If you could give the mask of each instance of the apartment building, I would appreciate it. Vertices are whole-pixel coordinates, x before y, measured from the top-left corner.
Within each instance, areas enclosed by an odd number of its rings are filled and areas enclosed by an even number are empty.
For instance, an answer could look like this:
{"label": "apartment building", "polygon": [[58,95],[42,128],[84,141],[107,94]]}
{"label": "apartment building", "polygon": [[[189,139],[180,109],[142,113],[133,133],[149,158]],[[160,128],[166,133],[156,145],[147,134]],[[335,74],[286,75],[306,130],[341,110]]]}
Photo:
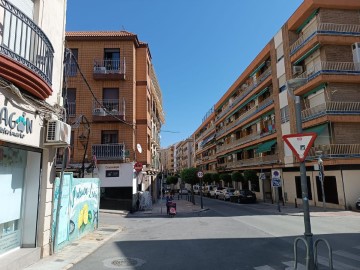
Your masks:
{"label": "apartment building", "polygon": [[194,158],[195,162],[195,166],[201,170],[205,173],[217,173],[217,156],[216,141],[215,136],[216,138],[215,121],[215,114],[213,106],[207,113],[203,119],[202,118],[202,123],[199,127],[194,133],[193,138],[194,136],[194,152],[195,156]]}
{"label": "apartment building", "polygon": [[71,161],[68,168],[91,176],[95,175],[100,178],[102,190],[101,207],[119,208],[130,210],[134,207],[135,192],[148,190],[156,196],[156,178],[160,168],[159,150],[160,146],[160,129],[165,120],[162,103],[162,95],[152,61],[149,45],[139,40],[137,35],[126,31],[97,31],[93,32],[66,32],[66,46],[68,50],[66,76],[66,87],[64,91],[69,122],[76,127],[73,131],[72,152]]}
{"label": "apartment building", "polygon": [[[64,113],[61,94],[62,82],[64,31],[66,11],[66,1],[50,1],[45,2],[37,0],[2,0],[0,4],[0,143],[0,202],[1,206],[0,217],[0,269],[21,269],[50,254],[52,247],[51,233],[53,185],[55,174],[54,163],[57,147],[67,145],[70,141],[70,136],[63,136],[61,140],[49,136],[48,127],[54,125],[64,127],[62,131],[69,130],[67,125],[62,122]],[[56,129],[54,135],[60,135],[61,130]]]}
{"label": "apartment building", "polygon": [[179,173],[184,169],[194,167],[194,160],[193,155],[194,157],[193,144],[193,139],[194,138],[190,137],[185,140],[180,142],[175,146],[176,150],[175,158],[176,162],[175,173]]}
{"label": "apartment building", "polygon": [[172,145],[167,148],[160,149],[160,159],[162,170],[162,172],[166,175],[174,175],[175,162],[175,158],[174,154],[175,150],[175,145]]}
{"label": "apartment building", "polygon": [[[325,198],[328,207],[341,209],[352,208],[356,199],[360,193],[360,187],[357,176],[360,172],[360,48],[360,1],[351,1],[305,0],[279,31],[261,51],[215,105],[215,115],[210,115],[196,131],[195,138],[201,138],[203,132],[215,116],[217,172],[222,173],[231,173],[235,171],[254,170],[266,178],[249,185],[255,189],[259,198],[267,200],[274,196],[274,190],[271,186],[271,174],[273,170],[280,171],[282,185],[279,189],[280,197],[288,202],[302,202],[299,167],[300,161],[283,141],[282,136],[288,134],[296,134],[298,130],[296,126],[295,95],[301,98],[301,123],[303,132],[315,132],[317,137],[306,159],[307,176],[310,205],[321,205],[322,201],[321,183],[319,179],[318,162],[320,156],[323,161]],[[201,161],[196,164],[200,169],[204,161],[203,150],[197,146],[196,155]]]}

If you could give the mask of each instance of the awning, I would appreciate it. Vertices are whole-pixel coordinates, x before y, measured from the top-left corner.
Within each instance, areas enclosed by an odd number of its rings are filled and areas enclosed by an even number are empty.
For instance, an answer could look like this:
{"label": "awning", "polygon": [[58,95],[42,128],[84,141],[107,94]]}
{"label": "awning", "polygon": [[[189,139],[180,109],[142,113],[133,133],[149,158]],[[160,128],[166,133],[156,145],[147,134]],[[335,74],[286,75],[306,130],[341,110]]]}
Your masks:
{"label": "awning", "polygon": [[295,64],[293,65],[296,65],[301,62],[308,57],[317,50],[320,46],[320,44],[317,44],[301,57],[293,63]]}
{"label": "awning", "polygon": [[265,61],[259,65],[249,76],[250,77],[251,77],[256,73],[265,65]]}
{"label": "awning", "polygon": [[259,122],[260,122],[260,118],[259,118],[255,120],[242,127],[242,131],[243,130]]}
{"label": "awning", "polygon": [[300,33],[303,28],[318,14],[319,9],[317,9],[313,11],[310,15],[300,26],[296,31],[296,33]]}
{"label": "awning", "polygon": [[325,127],[326,129],[328,125],[326,124],[322,124],[322,125],[311,127],[302,131],[305,133],[308,132],[313,132],[317,134],[318,135],[320,135],[325,129]]}
{"label": "awning", "polygon": [[277,142],[275,138],[274,140],[268,141],[263,143],[259,145],[256,151],[257,153],[261,153],[271,151],[272,146],[276,144]]}
{"label": "awning", "polygon": [[205,145],[207,143],[213,139],[214,139],[216,134],[215,133],[209,136],[210,137],[205,138],[201,144],[201,147]]}
{"label": "awning", "polygon": [[251,150],[257,148],[257,145],[252,145],[254,146],[250,146],[243,149],[243,151],[246,151]]}
{"label": "awning", "polygon": [[313,89],[302,96],[304,98],[305,98],[314,93],[318,91],[327,87],[327,83],[322,83],[322,84]]}

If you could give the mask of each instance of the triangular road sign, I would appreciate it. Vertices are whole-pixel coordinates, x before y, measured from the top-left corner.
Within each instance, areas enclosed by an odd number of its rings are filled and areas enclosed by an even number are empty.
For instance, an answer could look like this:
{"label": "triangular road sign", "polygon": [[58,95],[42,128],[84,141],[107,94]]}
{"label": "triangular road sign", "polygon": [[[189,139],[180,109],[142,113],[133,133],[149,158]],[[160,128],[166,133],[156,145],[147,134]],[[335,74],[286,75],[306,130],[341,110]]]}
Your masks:
{"label": "triangular road sign", "polygon": [[297,158],[302,162],[304,161],[317,136],[317,134],[313,132],[308,132],[310,133],[293,134],[283,135],[282,137],[284,141],[289,147]]}

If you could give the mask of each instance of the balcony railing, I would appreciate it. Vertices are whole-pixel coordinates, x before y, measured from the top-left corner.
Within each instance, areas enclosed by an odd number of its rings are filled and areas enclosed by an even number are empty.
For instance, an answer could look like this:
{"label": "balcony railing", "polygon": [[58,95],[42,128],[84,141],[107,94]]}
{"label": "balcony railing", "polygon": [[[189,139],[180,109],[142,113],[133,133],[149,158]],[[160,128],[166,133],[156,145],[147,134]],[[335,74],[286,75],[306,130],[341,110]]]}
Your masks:
{"label": "balcony railing", "polygon": [[323,23],[317,23],[314,28],[312,28],[308,31],[304,32],[303,35],[290,46],[290,54],[292,55],[310,41],[312,37],[319,34],[324,35],[331,35],[352,36],[352,35],[359,36],[360,34],[360,25],[345,24]]}
{"label": "balcony railing", "polygon": [[234,127],[239,125],[254,115],[258,113],[258,112],[271,105],[274,101],[272,97],[269,97],[263,101],[257,106],[250,109],[250,110],[239,116],[239,118],[235,120],[235,121],[219,130],[216,132],[216,136],[218,137],[222,135]]}
{"label": "balcony railing", "polygon": [[324,158],[360,158],[360,144],[330,144],[328,145],[318,145],[311,148],[307,157],[309,160],[317,158],[321,153],[323,159]]}
{"label": "balcony railing", "polygon": [[323,74],[328,75],[360,75],[360,64],[356,64],[352,62],[328,62],[322,61],[318,63],[311,67],[307,68],[307,70],[295,78],[304,79],[308,82],[312,80],[318,76]]}
{"label": "balcony railing", "polygon": [[261,165],[272,164],[276,164],[279,162],[279,158],[278,154],[273,154],[275,155],[270,155],[259,157],[252,158],[248,159],[239,160],[229,163],[227,163],[227,168],[230,169],[234,168],[252,166]]}
{"label": "balcony railing", "polygon": [[117,59],[113,60],[114,59],[98,60],[94,60],[94,69],[93,71],[94,75],[111,74],[115,74],[122,75],[123,79],[125,79],[126,69],[126,65],[125,58],[121,59]]}
{"label": "balcony railing", "polygon": [[97,160],[124,160],[125,158],[125,145],[123,144],[118,144],[114,143],[116,144],[98,144],[92,145],[92,153],[93,157],[95,155]]}
{"label": "balcony railing", "polygon": [[[125,120],[125,110],[126,106],[125,99],[104,99],[100,100],[96,100],[98,101],[93,100],[93,115],[96,116],[105,116],[109,115],[122,116],[122,119]],[[100,105],[101,103],[102,107]]]}
{"label": "balcony railing", "polygon": [[65,105],[66,110],[67,114],[68,117],[72,117],[76,116],[76,103],[74,102],[67,102]]}
{"label": "balcony railing", "polygon": [[0,23],[1,27],[0,36],[0,54],[10,58],[14,61],[25,66],[33,72],[40,76],[50,87],[52,83],[53,59],[54,50],[49,40],[43,31],[28,17],[13,5],[9,2],[5,0],[0,0]]}
{"label": "balcony railing", "polygon": [[326,102],[322,104],[306,109],[301,112],[303,122],[304,122],[320,117],[324,115],[337,115],[341,114],[350,115],[359,115],[360,113],[360,102],[345,102],[329,101],[331,102]]}
{"label": "balcony railing", "polygon": [[223,116],[228,112],[229,112],[231,108],[233,108],[242,100],[253,90],[261,83],[267,78],[271,75],[271,68],[269,68],[266,70],[257,78],[256,82],[254,82],[248,86],[247,87],[247,88],[236,97],[231,105],[229,105],[222,110],[216,117],[216,120],[220,119]]}

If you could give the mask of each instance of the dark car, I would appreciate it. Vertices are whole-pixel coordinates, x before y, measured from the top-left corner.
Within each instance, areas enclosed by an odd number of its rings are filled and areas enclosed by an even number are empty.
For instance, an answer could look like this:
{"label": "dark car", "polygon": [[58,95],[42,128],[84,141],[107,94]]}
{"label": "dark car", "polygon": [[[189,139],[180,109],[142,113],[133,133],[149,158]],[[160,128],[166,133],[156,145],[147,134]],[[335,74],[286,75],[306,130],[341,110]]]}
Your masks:
{"label": "dark car", "polygon": [[238,196],[238,199],[239,203],[256,203],[256,194],[253,192],[249,190],[240,190],[233,194]]}

